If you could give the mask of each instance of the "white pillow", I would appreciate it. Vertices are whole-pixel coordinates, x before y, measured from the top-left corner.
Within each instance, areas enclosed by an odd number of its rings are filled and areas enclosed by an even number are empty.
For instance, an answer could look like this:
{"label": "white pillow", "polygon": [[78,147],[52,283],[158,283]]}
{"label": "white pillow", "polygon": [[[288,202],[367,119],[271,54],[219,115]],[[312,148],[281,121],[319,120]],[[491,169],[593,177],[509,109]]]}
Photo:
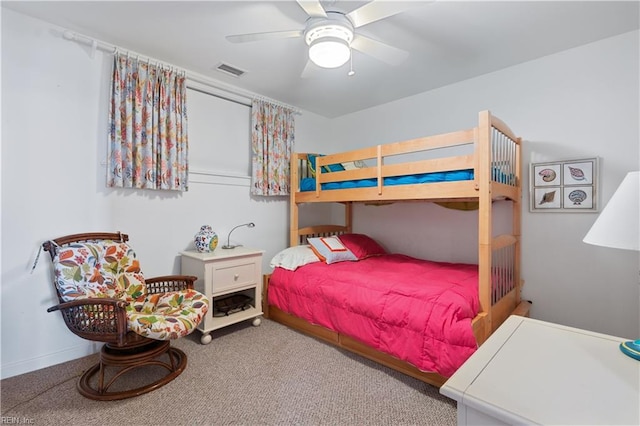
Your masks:
{"label": "white pillow", "polygon": [[354,170],[367,167],[366,163],[364,161],[360,160],[355,160],[357,161],[347,162],[341,163],[341,164],[345,170]]}
{"label": "white pillow", "polygon": [[320,260],[312,250],[309,245],[299,245],[287,248],[281,251],[274,256],[270,263],[271,268],[279,267],[293,271],[300,267],[313,262],[319,262]]}

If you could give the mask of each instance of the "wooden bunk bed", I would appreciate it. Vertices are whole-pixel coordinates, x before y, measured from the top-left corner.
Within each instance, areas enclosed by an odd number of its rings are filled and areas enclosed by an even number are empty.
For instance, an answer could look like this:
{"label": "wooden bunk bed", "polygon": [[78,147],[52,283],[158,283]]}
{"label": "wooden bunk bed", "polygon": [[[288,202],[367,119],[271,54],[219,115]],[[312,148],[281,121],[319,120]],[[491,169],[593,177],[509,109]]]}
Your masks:
{"label": "wooden bunk bed", "polygon": [[[520,253],[521,193],[521,141],[507,125],[487,111],[479,112],[478,126],[470,129],[334,154],[315,157],[315,189],[300,191],[302,178],[309,178],[308,169],[309,154],[294,153],[291,160],[290,231],[290,246],[306,244],[307,238],[352,233],[352,203],[380,203],[404,201],[457,202],[478,203],[478,285],[480,310],[472,322],[473,333],[479,346],[511,314],[528,315],[530,303],[521,300]],[[266,317],[375,361],[420,380],[438,386],[442,385],[447,378],[436,373],[422,371],[413,365],[382,352],[346,335],[306,321],[269,304],[269,282],[271,274],[264,276],[264,311]],[[299,228],[299,205],[306,203],[329,203],[344,203],[344,223],[337,225],[322,225]],[[390,185],[387,178],[410,175],[421,176],[463,170],[471,171],[468,180],[445,181],[429,183]],[[512,228],[510,233],[494,236],[492,225],[492,207],[494,202],[504,200],[512,204]],[[339,184],[344,181],[359,182],[369,180],[369,186],[343,189],[327,189],[327,184]],[[329,165],[363,161],[367,167],[329,172]],[[469,151],[460,156],[458,147],[454,149],[455,154],[429,157],[432,153],[466,145]],[[394,156],[408,155],[409,161],[393,162]],[[417,158],[426,153],[426,159]]]}

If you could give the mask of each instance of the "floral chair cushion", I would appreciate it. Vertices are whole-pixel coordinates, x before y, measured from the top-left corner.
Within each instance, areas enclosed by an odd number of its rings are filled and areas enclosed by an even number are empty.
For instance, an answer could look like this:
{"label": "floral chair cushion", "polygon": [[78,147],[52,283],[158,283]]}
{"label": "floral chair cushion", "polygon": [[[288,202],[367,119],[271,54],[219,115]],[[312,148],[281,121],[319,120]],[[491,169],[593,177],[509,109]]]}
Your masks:
{"label": "floral chair cushion", "polygon": [[146,337],[158,340],[165,340],[178,338],[190,334],[202,320],[208,309],[208,300],[203,294],[193,290],[176,291],[159,295],[148,295],[140,310],[128,313],[128,326],[131,331]]}
{"label": "floral chair cushion", "polygon": [[56,286],[62,300],[69,301],[80,298],[118,298],[129,302],[127,309],[128,326],[129,330],[146,337],[158,340],[165,340],[177,338],[190,334],[202,320],[208,309],[209,301],[204,295],[194,290],[187,290],[157,294],[147,294],[147,287],[135,253],[126,243],[110,241],[96,241],[94,242],[74,243],[60,248],[54,259],[54,268]]}
{"label": "floral chair cushion", "polygon": [[129,302],[134,302],[139,298],[147,294],[144,278],[134,251],[125,243],[109,241],[95,241],[97,242],[74,243],[60,248],[54,259],[55,281],[57,289],[63,301],[69,301],[79,298],[121,298]]}

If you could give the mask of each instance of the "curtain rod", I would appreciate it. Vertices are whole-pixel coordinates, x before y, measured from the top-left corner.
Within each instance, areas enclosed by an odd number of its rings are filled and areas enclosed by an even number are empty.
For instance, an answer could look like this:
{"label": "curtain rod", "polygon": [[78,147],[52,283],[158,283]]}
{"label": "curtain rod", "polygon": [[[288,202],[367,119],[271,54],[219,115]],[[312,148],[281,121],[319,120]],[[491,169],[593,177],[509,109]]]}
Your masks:
{"label": "curtain rod", "polygon": [[[253,99],[261,100],[290,109],[297,115],[301,114],[300,110],[284,103],[270,99],[264,96],[245,91],[223,83],[215,82],[205,76],[199,75],[185,70],[181,68],[142,54],[107,43],[101,41],[69,30],[65,30],[62,35],[65,40],[72,41],[92,47],[91,56],[93,59],[96,49],[110,54],[114,54],[119,51],[129,55],[159,64],[163,64],[171,68],[176,68],[185,74],[188,80],[208,86],[215,89],[224,91],[233,95],[245,98],[244,102],[237,99],[231,99],[227,97],[209,93],[210,94],[231,101],[250,106]],[[196,87],[189,87],[195,90],[203,90]]]}

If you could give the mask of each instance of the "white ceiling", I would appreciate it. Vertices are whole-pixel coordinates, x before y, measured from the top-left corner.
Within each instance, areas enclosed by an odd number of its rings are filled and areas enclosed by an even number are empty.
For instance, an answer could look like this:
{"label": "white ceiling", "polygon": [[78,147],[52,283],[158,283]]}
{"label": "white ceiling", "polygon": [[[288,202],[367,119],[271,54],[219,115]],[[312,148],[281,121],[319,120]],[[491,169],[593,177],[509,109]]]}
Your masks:
{"label": "white ceiling", "polygon": [[[414,1],[416,7],[409,11],[357,28],[359,33],[410,52],[408,58],[400,65],[392,66],[356,51],[353,55],[354,76],[348,77],[349,63],[340,68],[329,70],[314,67],[303,79],[301,75],[307,61],[307,50],[303,38],[276,39],[239,44],[230,43],[224,36],[235,34],[303,29],[308,16],[295,1],[86,1],[2,2],[3,6],[53,23],[81,34],[95,38],[243,89],[329,118],[333,118],[511,66],[604,38],[639,29],[639,1],[446,1]],[[321,1],[325,9],[348,12],[366,3],[365,1]],[[241,78],[229,76],[215,69],[222,62],[247,71]]]}

